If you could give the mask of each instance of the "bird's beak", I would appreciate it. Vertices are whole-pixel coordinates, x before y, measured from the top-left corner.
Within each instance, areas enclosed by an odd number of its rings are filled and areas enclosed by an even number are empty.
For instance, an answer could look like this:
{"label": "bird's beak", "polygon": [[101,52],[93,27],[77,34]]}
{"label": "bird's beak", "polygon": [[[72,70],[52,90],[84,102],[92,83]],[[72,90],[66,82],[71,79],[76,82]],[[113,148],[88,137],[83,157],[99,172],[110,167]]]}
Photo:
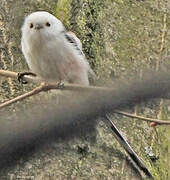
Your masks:
{"label": "bird's beak", "polygon": [[39,24],[36,24],[35,27],[36,31],[37,30],[43,29],[43,25]]}

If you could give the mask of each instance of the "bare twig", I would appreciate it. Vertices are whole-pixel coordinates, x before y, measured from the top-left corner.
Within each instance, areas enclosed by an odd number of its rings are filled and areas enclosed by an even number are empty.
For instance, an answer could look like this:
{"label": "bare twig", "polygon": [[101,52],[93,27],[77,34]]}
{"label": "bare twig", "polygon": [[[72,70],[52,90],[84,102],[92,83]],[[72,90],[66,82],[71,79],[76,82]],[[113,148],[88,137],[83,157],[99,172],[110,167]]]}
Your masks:
{"label": "bare twig", "polygon": [[121,133],[117,128],[108,115],[106,114],[104,117],[110,122],[111,128],[114,134],[113,134],[118,141],[124,148],[125,150],[133,161],[137,166],[140,170],[141,170],[149,177],[151,178],[149,179],[153,179],[152,175],[147,168],[140,158],[138,156],[130,145]]}
{"label": "bare twig", "polygon": [[[46,144],[50,139],[50,141],[56,137],[59,130],[63,127],[64,133],[68,133],[67,136],[69,139],[73,132],[77,133],[77,131],[73,130],[70,125],[73,121],[76,122],[80,122],[81,120],[85,120],[90,122],[94,121],[94,124],[96,124],[96,118],[103,116],[107,113],[113,112],[113,110],[124,109],[134,107],[134,105],[150,99],[160,97],[161,94],[165,94],[169,92],[170,86],[170,72],[157,72],[146,76],[141,80],[135,80],[127,84],[126,82],[122,83],[121,86],[117,86],[116,90],[113,90],[108,93],[108,91],[101,91],[100,96],[96,93],[97,90],[90,94],[90,96],[84,96],[80,98],[68,98],[67,102],[65,101],[61,101],[59,107],[55,99],[50,100],[51,106],[40,106],[40,103],[33,106],[33,104],[29,104],[24,114],[22,110],[18,112],[17,111],[15,116],[9,116],[8,112],[1,118],[0,135],[0,166],[2,165],[4,168],[4,161],[9,162],[8,158],[20,151],[21,152],[31,146],[38,142],[38,146],[43,140]],[[10,123],[6,123],[6,118],[9,118]],[[82,126],[78,126],[77,130],[81,130]],[[28,115],[29,117],[29,121],[27,121]],[[68,127],[68,131],[64,128]],[[34,141],[37,139],[41,141]]]}
{"label": "bare twig", "polygon": [[161,120],[150,118],[145,117],[136,115],[121,111],[113,111],[116,113],[129,117],[143,120],[144,121],[150,122],[154,122],[159,125],[170,125],[170,121],[167,121]]}
{"label": "bare twig", "polygon": [[[114,91],[113,90],[112,88],[99,87],[93,86],[84,86],[73,84],[64,83],[64,87],[63,90],[72,90],[84,92],[88,92],[97,91],[95,90],[99,91],[101,90],[102,92],[107,91],[112,91],[110,90]],[[0,70],[0,76],[2,76],[10,78],[17,79],[18,75],[18,73],[10,71],[4,70]],[[26,75],[23,77],[23,81],[24,80],[28,82],[44,82],[44,80],[42,80],[36,77]],[[58,89],[58,83],[56,82],[48,82],[47,81],[48,85],[46,83],[46,87],[48,90],[53,89]]]}
{"label": "bare twig", "polygon": [[164,14],[163,19],[163,27],[161,37],[161,41],[160,54],[162,52],[164,47],[165,41],[166,32],[167,28],[167,21],[166,23],[167,19],[167,14]]}
{"label": "bare twig", "polygon": [[[1,104],[0,105],[0,109],[1,109],[18,101],[21,101],[28,97],[35,95],[43,91],[47,91],[53,89],[60,89],[59,85],[56,83],[43,83],[38,87],[36,88],[31,91],[24,94],[8,101]],[[108,88],[92,86],[83,86],[72,84],[65,84],[63,88],[61,89],[66,90],[72,90],[88,92],[99,90],[104,91],[113,91],[113,89],[112,88]],[[163,125],[167,124],[166,125],[170,124],[170,122],[156,119],[149,118],[136,115],[121,111],[113,111],[116,113],[133,118],[139,119],[150,122],[155,122],[156,124]],[[5,77],[16,78],[18,77],[18,73],[4,70],[0,70],[0,75]],[[32,76],[23,76],[24,80],[31,82],[43,82],[42,80]]]}
{"label": "bare twig", "polygon": [[28,97],[35,95],[43,91],[47,91],[53,89],[61,89],[59,84],[55,83],[57,84],[52,84],[40,83],[42,84],[31,91],[28,92],[22,95],[18,96],[17,97],[5,102],[1,104],[0,105],[0,109],[1,109],[12,104],[18,102],[16,101],[21,101],[27,98]]}
{"label": "bare twig", "polygon": [[43,91],[43,87],[41,84],[40,86],[36,88],[31,91],[19,96],[17,96],[17,97],[5,102],[0,104],[0,109],[1,109],[14,103],[18,101],[21,101],[28,97],[35,95],[42,91]]}
{"label": "bare twig", "polygon": [[158,71],[159,70],[162,57],[162,53],[164,48],[165,40],[166,33],[167,27],[167,21],[166,23],[167,19],[167,15],[165,14],[164,13],[163,20],[163,27],[161,37],[161,43],[159,51],[159,57],[156,63],[156,71]]}
{"label": "bare twig", "polygon": [[[64,87],[62,90],[71,90],[85,92],[103,91],[102,92],[106,91],[110,92],[108,91],[112,91],[115,89],[111,88],[104,87],[90,86],[83,86],[74,84],[70,84],[66,83],[65,82]],[[0,76],[2,76],[10,78],[17,79],[18,77],[18,73],[16,72],[14,72],[6,70],[0,70]],[[40,82],[44,82],[43,80],[36,77],[32,76],[25,75],[22,79],[28,82],[36,82],[34,83]],[[52,88],[50,89],[58,89],[58,86],[55,85],[58,83],[54,82],[50,82],[49,84],[48,82],[48,86]],[[161,98],[170,99],[170,93],[166,94],[163,94],[160,96]]]}
{"label": "bare twig", "polygon": [[[1,109],[14,103],[18,101],[21,101],[27,98],[28,97],[35,95],[43,91],[47,91],[53,89],[59,89],[59,86],[57,84],[53,85],[54,84],[48,84],[42,83],[40,86],[34,89],[33,90],[22,95],[12,99],[8,101],[1,104],[0,105],[0,109]],[[133,118],[140,119],[144,121],[151,122],[155,122],[156,124],[163,125],[170,125],[170,121],[166,121],[150,118],[145,117],[136,115],[135,114],[131,114],[126,112],[116,110],[116,111],[113,112],[126,116]]]}

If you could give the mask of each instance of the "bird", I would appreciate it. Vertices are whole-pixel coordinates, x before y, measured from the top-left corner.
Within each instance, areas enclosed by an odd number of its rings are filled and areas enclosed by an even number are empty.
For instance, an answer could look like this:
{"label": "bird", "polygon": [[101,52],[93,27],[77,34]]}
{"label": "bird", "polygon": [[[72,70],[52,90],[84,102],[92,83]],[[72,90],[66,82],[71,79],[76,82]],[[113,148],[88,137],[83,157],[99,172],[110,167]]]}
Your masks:
{"label": "bird", "polygon": [[25,18],[23,25],[21,29],[22,33],[21,43],[22,51],[24,55],[30,70],[43,80],[52,82],[61,81],[87,86],[89,85],[89,76],[95,77],[95,74],[91,68],[82,50],[82,45],[80,41],[74,33],[67,31],[65,27],[62,22],[53,15],[45,11],[38,11],[32,13]]}
{"label": "bird", "polygon": [[[41,78],[46,81],[66,81],[71,83],[80,85],[89,86],[89,76],[90,74],[93,78],[97,78],[95,74],[91,68],[82,50],[82,44],[78,37],[71,31],[67,31],[61,21],[51,14],[47,12],[43,11],[37,11],[27,16],[22,27],[22,36],[21,41],[22,51],[25,57],[27,63],[32,72],[39,76]],[[118,141],[124,148],[131,158],[136,164],[147,176],[152,177],[151,173],[148,170],[140,159],[115,125],[110,118],[108,114],[105,114],[103,117],[109,122],[113,134]]]}

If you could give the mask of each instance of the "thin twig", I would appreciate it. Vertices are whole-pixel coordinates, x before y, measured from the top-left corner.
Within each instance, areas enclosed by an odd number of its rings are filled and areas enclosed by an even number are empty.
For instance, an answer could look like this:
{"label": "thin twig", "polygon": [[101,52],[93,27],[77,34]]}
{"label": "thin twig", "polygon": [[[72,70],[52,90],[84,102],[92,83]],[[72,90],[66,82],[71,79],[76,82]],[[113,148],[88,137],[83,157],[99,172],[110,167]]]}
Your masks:
{"label": "thin twig", "polygon": [[28,97],[35,95],[41,92],[42,90],[43,92],[43,85],[40,85],[40,86],[34,89],[33,90],[26,93],[22,95],[18,96],[17,97],[12,99],[0,104],[0,109],[1,109],[12,104],[18,102],[16,101],[21,101],[27,98]]}
{"label": "thin twig", "polygon": [[150,122],[154,122],[158,125],[170,125],[170,121],[167,121],[161,120],[150,118],[145,117],[136,115],[121,111],[113,111],[116,113],[129,117],[143,120],[144,121]]}
{"label": "thin twig", "polygon": [[[96,92],[103,91],[101,92],[109,91],[107,92],[112,91],[115,89],[113,88],[102,87],[92,86],[83,86],[74,84],[64,83],[64,88],[61,90],[71,90],[85,92],[91,92],[98,91]],[[18,77],[18,73],[16,72],[14,72],[6,70],[0,70],[0,76],[2,76],[10,78],[17,79]],[[24,75],[26,76],[23,76],[23,80],[27,81],[28,82],[36,82],[34,83],[40,82],[44,82],[43,80],[33,76]],[[49,83],[48,81],[48,85],[51,86],[51,90],[52,88],[54,89],[58,89],[58,85],[56,88],[56,82],[51,82]],[[170,93],[166,94],[162,94],[159,98],[170,99]]]}
{"label": "thin twig", "polygon": [[[59,89],[59,87],[57,83],[50,83],[43,84],[29,92],[26,93],[13,99],[8,101],[1,104],[0,105],[0,109],[1,109],[18,101],[20,101],[26,98],[34,95],[37,94],[42,91],[47,91],[53,89]],[[92,86],[83,86],[72,84],[64,84],[64,88],[63,86],[62,90],[74,90],[84,92],[82,91],[86,92],[99,90],[104,91],[109,91],[107,92],[114,90],[111,88],[100,87]],[[155,122],[156,124],[163,125],[165,124],[169,126],[170,122],[156,119],[148,118],[140,116],[135,115],[128,113],[120,111],[113,111],[116,113],[133,118],[135,118],[150,122]],[[10,71],[4,70],[0,70],[0,75],[6,77],[15,78],[15,80],[18,76],[18,73]],[[23,76],[24,80],[31,82],[43,82],[42,80],[32,76]],[[167,98],[164,94],[163,96],[164,96]],[[169,95],[168,93],[167,97]]]}
{"label": "thin twig", "polygon": [[[55,85],[51,84],[47,84],[43,83],[38,87],[36,88],[31,91],[24,94],[15,98],[1,104],[0,105],[0,109],[1,109],[12,104],[18,102],[16,101],[21,101],[27,98],[28,97],[35,95],[43,91],[47,91],[53,89],[57,89],[61,88],[56,84]],[[150,122],[154,122],[158,125],[170,125],[170,121],[166,121],[150,118],[145,117],[141,116],[138,116],[134,114],[132,114],[125,112],[116,110],[116,111],[113,112],[126,116],[133,118],[140,119],[144,121]]]}
{"label": "thin twig", "polygon": [[[74,84],[64,83],[64,88],[61,90],[71,90],[85,92],[92,92],[98,90],[96,91],[100,91],[101,89],[102,93],[104,91],[112,91],[115,89],[111,88],[102,87],[92,86],[86,86],[78,85]],[[17,79],[18,77],[18,73],[10,71],[4,70],[0,70],[0,76],[2,76],[10,78]],[[26,75],[23,77],[23,81],[24,80],[28,82],[35,82],[35,83],[39,82],[43,82],[45,81],[36,77]],[[57,82],[47,82],[48,84],[48,88],[46,85],[46,88],[51,89],[58,89],[58,85]]]}
{"label": "thin twig", "polygon": [[118,141],[123,147],[130,157],[140,170],[141,170],[149,177],[151,178],[149,179],[153,179],[152,175],[147,168],[140,158],[138,156],[136,153],[124,137],[121,133],[117,128],[108,115],[106,114],[104,117],[110,122],[111,128],[113,132],[115,137]]}
{"label": "thin twig", "polygon": [[18,96],[17,97],[7,101],[1,104],[0,105],[0,109],[1,109],[12,104],[18,102],[16,101],[21,101],[27,98],[28,97],[35,95],[43,91],[47,91],[53,89],[61,89],[60,85],[58,84],[54,84],[40,83],[42,84],[31,91],[28,92],[22,95]]}
{"label": "thin twig", "polygon": [[161,42],[159,52],[159,58],[156,63],[156,71],[158,71],[159,70],[162,57],[162,53],[164,48],[165,40],[167,26],[166,22],[167,18],[167,16],[168,15],[164,14],[163,19],[163,27],[161,37]]}

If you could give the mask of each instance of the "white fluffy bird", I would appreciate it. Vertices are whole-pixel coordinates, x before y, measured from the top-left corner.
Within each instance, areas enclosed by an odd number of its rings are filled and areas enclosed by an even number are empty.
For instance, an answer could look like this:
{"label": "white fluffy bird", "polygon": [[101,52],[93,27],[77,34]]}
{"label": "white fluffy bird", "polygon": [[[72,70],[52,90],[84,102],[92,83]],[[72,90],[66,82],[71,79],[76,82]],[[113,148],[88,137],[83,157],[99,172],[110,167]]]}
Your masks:
{"label": "white fluffy bird", "polygon": [[[76,35],[70,32],[66,32],[65,28],[60,20],[55,17],[47,12],[39,11],[40,12],[35,12],[26,17],[24,24],[22,28],[22,50],[23,52],[29,67],[33,72],[43,79],[47,81],[67,81],[73,83],[84,85],[89,85],[88,74],[89,73],[95,76],[86,59],[82,51],[82,45],[80,41],[76,36]],[[119,142],[125,149],[142,171],[143,170],[148,176],[152,177],[152,176],[143,163],[138,157],[126,140],[119,131],[107,115],[106,114],[105,118],[110,121],[112,129]]]}
{"label": "white fluffy bird", "polygon": [[61,21],[51,14],[47,12],[43,11],[39,11],[31,14],[26,17],[22,29],[22,41],[21,39],[22,50],[30,70],[41,78],[46,81],[66,81],[72,83],[83,85],[89,85],[89,81],[88,76],[89,73],[95,76],[94,72],[93,72],[88,63],[82,51],[82,45],[80,41],[73,32],[67,32],[64,26]]}

